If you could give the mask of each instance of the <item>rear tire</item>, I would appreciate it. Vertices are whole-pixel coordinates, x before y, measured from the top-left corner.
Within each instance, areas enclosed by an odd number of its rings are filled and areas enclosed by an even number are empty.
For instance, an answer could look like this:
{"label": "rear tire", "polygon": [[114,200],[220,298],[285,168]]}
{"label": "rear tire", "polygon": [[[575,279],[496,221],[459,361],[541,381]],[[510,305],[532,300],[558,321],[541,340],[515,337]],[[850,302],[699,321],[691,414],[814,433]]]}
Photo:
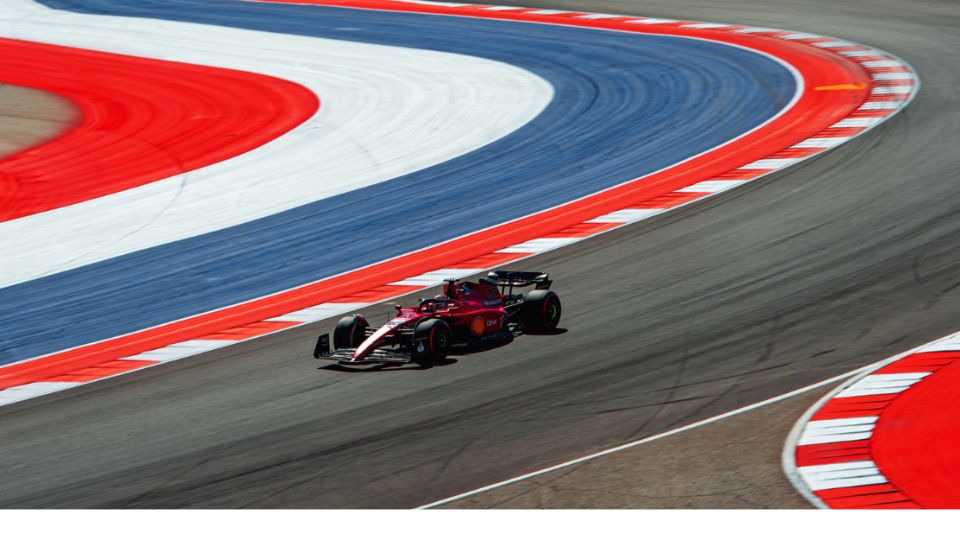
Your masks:
{"label": "rear tire", "polygon": [[336,326],[333,335],[333,345],[335,350],[346,348],[356,348],[363,342],[368,324],[366,320],[361,316],[348,316],[341,319]]}
{"label": "rear tire", "polygon": [[520,307],[520,319],[525,332],[549,332],[557,329],[562,313],[562,307],[558,295],[551,290],[534,290],[526,294]]}
{"label": "rear tire", "polygon": [[449,352],[452,334],[449,325],[441,319],[432,319],[419,323],[414,329],[412,358],[414,362],[423,367],[429,367],[436,363],[444,360]]}

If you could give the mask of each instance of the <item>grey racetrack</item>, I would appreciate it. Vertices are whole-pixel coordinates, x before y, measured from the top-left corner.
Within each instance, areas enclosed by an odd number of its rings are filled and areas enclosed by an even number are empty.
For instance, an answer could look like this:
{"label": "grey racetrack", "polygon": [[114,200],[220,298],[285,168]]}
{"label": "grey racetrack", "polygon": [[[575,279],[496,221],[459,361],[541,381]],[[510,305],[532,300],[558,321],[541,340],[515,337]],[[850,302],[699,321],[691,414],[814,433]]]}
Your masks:
{"label": "grey racetrack", "polygon": [[[0,409],[0,507],[413,507],[766,399],[892,355],[960,328],[960,176],[957,172],[960,116],[956,55],[960,48],[960,3],[951,1],[829,0],[702,2],[681,1],[516,2],[512,4],[757,25],[824,34],[876,46],[906,59],[918,70],[924,86],[913,104],[891,121],[852,142],[784,173],[652,220],[523,262],[521,266],[550,271],[564,303],[564,335],[523,337],[510,346],[430,369],[351,373],[321,369],[308,357],[317,331],[330,331],[331,321]],[[663,452],[697,450],[660,444]],[[377,319],[386,307],[367,311]]]}

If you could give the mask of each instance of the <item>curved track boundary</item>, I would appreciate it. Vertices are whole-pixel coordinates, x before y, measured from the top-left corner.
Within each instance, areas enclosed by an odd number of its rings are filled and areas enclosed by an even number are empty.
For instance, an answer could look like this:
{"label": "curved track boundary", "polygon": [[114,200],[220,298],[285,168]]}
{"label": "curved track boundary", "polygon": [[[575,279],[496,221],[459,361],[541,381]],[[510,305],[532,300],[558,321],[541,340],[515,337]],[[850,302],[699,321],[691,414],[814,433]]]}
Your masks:
{"label": "curved track boundary", "polygon": [[[889,54],[868,47],[823,36],[725,24],[485,6],[444,6],[404,4],[403,10],[466,16],[478,16],[552,24],[568,24],[611,30],[683,35],[748,47],[786,61],[802,74],[805,86],[794,106],[766,125],[719,148],[672,167],[585,198],[531,216],[353,272],[232,307],[139,332],[0,368],[0,404],[13,402],[203,352],[304,324],[434,285],[446,277],[463,276],[561,247],[714,195],[822,153],[878,125],[911,101],[919,82],[908,65]],[[401,3],[351,2],[349,6],[393,10]]]}
{"label": "curved track boundary", "polygon": [[826,395],[800,418],[788,438],[783,457],[784,470],[798,491],[817,507],[837,509],[960,508],[955,488],[960,479],[960,462],[956,457],[956,384],[960,374],[960,332],[875,364]]}

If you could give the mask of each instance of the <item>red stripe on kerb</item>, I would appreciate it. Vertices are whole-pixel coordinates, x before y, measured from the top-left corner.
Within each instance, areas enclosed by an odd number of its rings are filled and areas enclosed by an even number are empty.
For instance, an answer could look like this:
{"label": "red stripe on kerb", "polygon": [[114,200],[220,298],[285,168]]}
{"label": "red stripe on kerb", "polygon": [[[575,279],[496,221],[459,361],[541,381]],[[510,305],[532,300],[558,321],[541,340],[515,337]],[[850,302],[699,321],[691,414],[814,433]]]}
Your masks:
{"label": "red stripe on kerb", "polygon": [[59,137],[0,161],[0,221],[10,220],[104,196],[220,162],[262,145],[294,128],[317,112],[319,101],[313,93],[298,84],[259,74],[0,38],[0,79],[5,83],[39,89],[64,97],[76,105],[83,116],[77,125]]}
{"label": "red stripe on kerb", "polygon": [[832,443],[804,445],[796,447],[796,465],[800,467],[866,460],[870,460],[869,444],[867,440]]}
{"label": "red stripe on kerb", "polygon": [[890,401],[895,398],[897,394],[879,394],[864,396],[834,398],[826,402],[810,419],[812,421],[871,416],[877,416]]}

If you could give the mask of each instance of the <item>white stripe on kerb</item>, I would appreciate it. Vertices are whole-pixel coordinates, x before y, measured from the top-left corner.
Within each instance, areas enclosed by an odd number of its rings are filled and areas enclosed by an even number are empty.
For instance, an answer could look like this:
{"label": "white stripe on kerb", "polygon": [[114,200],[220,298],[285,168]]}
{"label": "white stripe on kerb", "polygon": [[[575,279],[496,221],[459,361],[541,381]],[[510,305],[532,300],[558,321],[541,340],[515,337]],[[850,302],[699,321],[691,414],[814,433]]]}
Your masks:
{"label": "white stripe on kerb", "polygon": [[651,208],[647,209],[627,209],[619,210],[590,220],[585,223],[628,223],[641,220],[646,219],[667,211],[667,208]]}
{"label": "white stripe on kerb", "polygon": [[808,422],[797,444],[802,445],[820,444],[861,440],[869,439],[872,435],[873,430],[878,418],[877,416],[870,416],[814,421]]}
{"label": "white stripe on kerb", "polygon": [[912,86],[875,86],[871,91],[872,94],[908,94],[912,92],[914,87]]}
{"label": "white stripe on kerb", "polygon": [[873,61],[866,61],[861,63],[864,67],[871,68],[894,67],[900,67],[904,66],[900,62],[892,60],[877,60]]}
{"label": "white stripe on kerb", "polygon": [[785,167],[803,160],[800,158],[778,158],[776,159],[762,159],[743,166],[739,167],[740,170],[773,170]]}
{"label": "white stripe on kerb", "polygon": [[539,253],[547,251],[582,240],[584,238],[539,238],[508,247],[497,251],[497,253]]}
{"label": "white stripe on kerb", "polygon": [[770,28],[760,27],[749,27],[741,29],[735,30],[735,32],[742,33],[760,33],[777,32],[781,32],[782,30]]}
{"label": "white stripe on kerb", "polygon": [[590,19],[599,19],[620,18],[624,18],[628,16],[622,15],[609,14],[597,13],[589,13],[591,14],[578,15],[577,18]]}
{"label": "white stripe on kerb", "polygon": [[681,25],[685,28],[698,29],[708,29],[723,28],[732,26],[734,25],[719,23],[696,23],[692,24]]}
{"label": "white stripe on kerb", "polygon": [[820,38],[825,37],[820,35],[805,33],[792,33],[787,35],[777,36],[781,39],[793,40],[810,39]]}
{"label": "white stripe on kerb", "polygon": [[11,387],[0,391],[0,406],[6,405],[20,401],[47,394],[57,392],[80,385],[85,383],[77,382],[35,382],[33,383]]}
{"label": "white stripe on kerb", "polygon": [[671,19],[651,18],[645,18],[641,19],[635,19],[624,22],[631,24],[655,24],[674,23],[679,21]]}
{"label": "white stripe on kerb", "polygon": [[443,283],[447,279],[457,279],[485,271],[483,269],[445,268],[406,278],[400,281],[390,283],[390,285],[401,286],[429,286]]}
{"label": "white stripe on kerb", "polygon": [[929,372],[917,372],[915,373],[905,373],[889,374],[869,375],[837,394],[836,398],[891,394],[899,393],[904,391],[931,373]]}
{"label": "white stripe on kerb", "polygon": [[844,47],[857,46],[857,44],[845,41],[839,40],[832,41],[827,41],[821,42],[811,43],[811,45],[822,48],[835,48]]}
{"label": "white stripe on kerb", "polygon": [[529,11],[525,14],[548,15],[553,15],[567,13],[573,13],[566,10],[560,10],[542,9],[540,10]]}
{"label": "white stripe on kerb", "polygon": [[309,323],[325,319],[333,316],[358,310],[370,304],[364,303],[324,303],[276,317],[271,318],[266,320],[274,322],[290,322]]}
{"label": "white stripe on kerb", "polygon": [[844,51],[836,53],[848,57],[877,56],[883,56],[886,54],[874,49],[868,49],[866,50]]}
{"label": "white stripe on kerb", "polygon": [[958,333],[924,346],[917,351],[920,352],[932,352],[955,351],[960,351],[960,333]]}
{"label": "white stripe on kerb", "polygon": [[875,101],[873,102],[866,102],[862,104],[859,108],[859,110],[879,110],[898,109],[903,103],[903,101]]}
{"label": "white stripe on kerb", "polygon": [[149,351],[137,355],[121,358],[125,360],[147,360],[165,362],[180,359],[235,344],[238,340],[207,340],[198,339],[194,340],[190,340]]}
{"label": "white stripe on kerb", "polygon": [[799,142],[790,148],[829,148],[841,144],[849,139],[849,137],[816,137]]}
{"label": "white stripe on kerb", "polygon": [[506,11],[524,9],[528,8],[522,8],[510,6],[482,6],[481,9],[493,11]]}
{"label": "white stripe on kerb", "polygon": [[906,72],[894,72],[890,73],[878,73],[872,74],[872,78],[879,81],[886,80],[911,80],[915,78],[914,74]]}
{"label": "white stripe on kerb", "polygon": [[877,117],[862,117],[860,118],[849,118],[841,120],[829,127],[834,128],[863,127],[869,127],[877,124],[883,121],[885,118]]}
{"label": "white stripe on kerb", "polygon": [[796,468],[804,482],[814,491],[837,488],[888,483],[887,479],[882,475],[874,462],[869,460],[802,467]]}
{"label": "white stripe on kerb", "polygon": [[748,180],[707,180],[675,191],[680,192],[692,192],[715,193],[731,189],[750,181]]}

